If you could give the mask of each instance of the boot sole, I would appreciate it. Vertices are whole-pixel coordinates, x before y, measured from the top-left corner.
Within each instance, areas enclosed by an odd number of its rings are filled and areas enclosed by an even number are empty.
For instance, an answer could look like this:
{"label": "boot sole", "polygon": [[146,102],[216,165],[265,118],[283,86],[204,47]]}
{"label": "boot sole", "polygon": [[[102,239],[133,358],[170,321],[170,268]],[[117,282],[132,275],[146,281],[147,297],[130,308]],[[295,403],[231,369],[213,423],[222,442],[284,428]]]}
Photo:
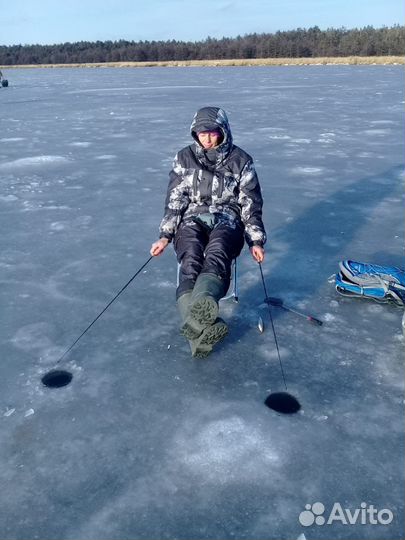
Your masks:
{"label": "boot sole", "polygon": [[212,297],[203,297],[195,302],[190,308],[188,316],[181,329],[181,334],[191,341],[198,338],[206,328],[214,324],[218,314],[218,304]]}
{"label": "boot sole", "polygon": [[228,333],[228,326],[223,322],[214,324],[205,330],[200,338],[196,348],[193,354],[194,357],[201,358],[205,358],[211,353],[214,346],[225,338]]}

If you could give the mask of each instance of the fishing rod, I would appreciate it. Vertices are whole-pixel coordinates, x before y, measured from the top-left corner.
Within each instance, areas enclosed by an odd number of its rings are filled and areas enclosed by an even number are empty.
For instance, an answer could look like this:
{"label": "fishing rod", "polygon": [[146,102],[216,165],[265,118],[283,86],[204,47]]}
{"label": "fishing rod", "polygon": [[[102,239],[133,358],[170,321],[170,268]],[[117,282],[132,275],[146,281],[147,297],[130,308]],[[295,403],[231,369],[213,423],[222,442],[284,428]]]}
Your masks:
{"label": "fishing rod", "polygon": [[274,297],[266,297],[264,301],[266,304],[282,308],[288,311],[305,318],[309,321],[320,326],[324,325],[322,321],[312,316],[301,312],[289,306],[285,305],[282,299]]}
{"label": "fishing rod", "polygon": [[[137,271],[112,299],[94,319],[79,336],[60,357],[55,363],[55,367],[64,359],[73,348],[107,310],[111,305],[133,281],[151,260],[153,257],[152,255]],[[51,370],[42,377],[42,381],[46,386],[53,387],[59,387],[68,384],[72,380],[72,376],[69,372],[57,370]]]}
{"label": "fishing rod", "polygon": [[72,344],[62,355],[57,361],[56,364],[58,364],[70,351],[95,323],[105,312],[111,305],[121,294],[131,283],[139,273],[143,270],[153,257],[152,255],[138,270],[113,298],[97,316],[87,327],[81,334]]}

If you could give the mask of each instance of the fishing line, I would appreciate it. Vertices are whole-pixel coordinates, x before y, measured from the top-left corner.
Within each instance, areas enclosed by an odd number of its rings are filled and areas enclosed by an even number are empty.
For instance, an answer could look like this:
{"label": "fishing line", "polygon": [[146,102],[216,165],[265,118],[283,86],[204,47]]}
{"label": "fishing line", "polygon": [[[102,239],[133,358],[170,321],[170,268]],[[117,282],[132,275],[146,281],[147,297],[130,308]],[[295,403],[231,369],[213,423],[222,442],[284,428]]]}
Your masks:
{"label": "fishing line", "polygon": [[[279,363],[284,385],[286,392],[277,392],[269,394],[264,403],[266,406],[275,411],[284,414],[294,414],[300,410],[301,406],[298,400],[288,392],[284,371],[279,348],[277,336],[275,330],[272,314],[270,306],[270,302],[266,302],[268,306],[269,315],[279,362]],[[259,262],[261,277],[266,299],[265,301],[269,298],[268,296],[261,263]]]}
{"label": "fishing line", "polygon": [[[138,270],[96,317],[86,328],[80,335],[60,357],[55,363],[55,367],[64,359],[73,348],[95,323],[107,310],[111,305],[133,281],[151,260],[153,257],[152,255]],[[65,386],[71,382],[73,376],[70,372],[63,370],[57,370],[53,369],[46,374],[41,379],[44,385],[50,387],[58,387]]]}
{"label": "fishing line", "polygon": [[[287,391],[287,386],[283,367],[276,333],[275,330],[270,304],[268,303],[267,302],[269,314],[272,329],[276,348],[282,376],[285,388]],[[265,294],[265,298],[267,301],[268,296],[265,282],[261,264],[259,261],[259,266],[264,290]]]}

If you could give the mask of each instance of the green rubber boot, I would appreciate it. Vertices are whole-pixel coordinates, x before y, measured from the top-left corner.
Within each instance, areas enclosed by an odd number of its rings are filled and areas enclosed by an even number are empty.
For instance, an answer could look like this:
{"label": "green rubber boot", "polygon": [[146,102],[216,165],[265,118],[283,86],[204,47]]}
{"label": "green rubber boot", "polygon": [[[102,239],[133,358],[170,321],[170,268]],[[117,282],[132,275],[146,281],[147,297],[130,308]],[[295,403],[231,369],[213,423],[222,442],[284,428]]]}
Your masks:
{"label": "green rubber boot", "polygon": [[214,274],[200,274],[197,279],[191,297],[189,310],[185,317],[184,322],[181,328],[181,332],[187,339],[192,340],[197,339],[205,329],[214,324],[218,315],[218,302],[224,295],[226,291],[222,280]]}
{"label": "green rubber boot", "polygon": [[228,333],[228,326],[221,318],[217,318],[214,324],[205,329],[197,339],[189,341],[193,357],[200,358],[206,358],[212,351],[214,346],[222,340]]}
{"label": "green rubber boot", "polygon": [[[228,334],[228,328],[225,322],[221,319],[217,319],[214,323],[205,329],[203,331],[197,339],[188,339],[191,351],[193,357],[200,358],[206,358],[212,351],[214,345],[223,339]],[[192,294],[190,291],[179,297],[177,301],[177,305],[180,313],[181,319],[184,322],[187,318],[189,311]]]}

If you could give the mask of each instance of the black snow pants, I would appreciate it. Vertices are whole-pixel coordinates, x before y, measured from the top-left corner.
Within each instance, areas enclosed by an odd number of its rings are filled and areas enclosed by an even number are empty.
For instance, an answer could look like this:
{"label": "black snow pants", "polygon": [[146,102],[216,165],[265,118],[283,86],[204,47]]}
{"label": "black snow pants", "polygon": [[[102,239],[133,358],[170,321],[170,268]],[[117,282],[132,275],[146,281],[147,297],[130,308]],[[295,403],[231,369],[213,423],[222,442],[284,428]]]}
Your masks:
{"label": "black snow pants", "polygon": [[237,222],[229,223],[220,221],[211,228],[199,222],[198,218],[194,220],[189,219],[180,224],[174,239],[174,247],[180,267],[179,284],[176,293],[176,299],[193,288],[199,273],[208,273],[216,275],[224,281],[224,290],[227,291],[230,283],[232,260],[239,256],[244,244],[244,230],[242,225]]}

